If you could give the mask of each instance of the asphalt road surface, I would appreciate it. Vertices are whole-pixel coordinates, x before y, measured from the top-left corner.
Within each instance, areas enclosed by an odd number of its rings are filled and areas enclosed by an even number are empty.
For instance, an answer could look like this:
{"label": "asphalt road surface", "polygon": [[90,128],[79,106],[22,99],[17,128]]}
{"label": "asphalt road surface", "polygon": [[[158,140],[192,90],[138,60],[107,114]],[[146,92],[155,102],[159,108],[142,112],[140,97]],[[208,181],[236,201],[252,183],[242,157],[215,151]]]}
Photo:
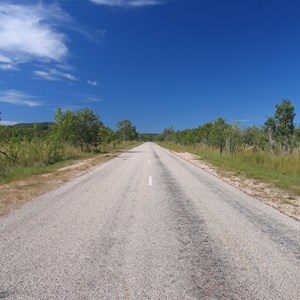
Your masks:
{"label": "asphalt road surface", "polygon": [[300,299],[300,223],[282,214],[276,210],[250,197],[202,170],[152,143],[147,143],[121,155],[58,189],[31,202],[5,217],[0,218],[0,298],[7,299],[167,299],[197,299],[209,300],[218,299]]}

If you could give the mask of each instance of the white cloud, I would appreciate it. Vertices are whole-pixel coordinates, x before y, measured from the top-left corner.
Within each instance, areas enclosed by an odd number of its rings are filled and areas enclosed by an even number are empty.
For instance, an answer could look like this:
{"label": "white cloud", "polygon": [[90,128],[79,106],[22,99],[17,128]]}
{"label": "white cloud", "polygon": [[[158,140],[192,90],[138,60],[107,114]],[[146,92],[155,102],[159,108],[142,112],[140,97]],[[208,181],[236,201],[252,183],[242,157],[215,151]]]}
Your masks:
{"label": "white cloud", "polygon": [[10,70],[15,70],[17,69],[15,65],[14,64],[4,63],[0,63],[0,69],[5,71]]}
{"label": "white cloud", "polygon": [[52,61],[61,61],[68,55],[68,49],[66,45],[66,36],[62,33],[58,31],[57,26],[69,21],[71,18],[56,5],[45,5],[40,3],[35,5],[18,5],[3,3],[0,6],[0,65],[2,65],[2,69],[9,69],[9,64],[12,68],[19,64],[33,60]]}
{"label": "white cloud", "polygon": [[0,123],[0,125],[8,126],[12,126],[18,123],[18,122],[13,121],[1,120]]}
{"label": "white cloud", "polygon": [[70,80],[74,81],[78,81],[78,80],[74,75],[67,73],[61,73],[61,76]]}
{"label": "white cloud", "polygon": [[82,93],[73,93],[72,95],[75,99],[75,97],[80,100],[78,101],[81,103],[90,103],[97,102],[101,102],[104,101],[96,96],[90,94]]}
{"label": "white cloud", "polygon": [[14,70],[16,69],[14,65],[12,60],[8,57],[4,55],[3,56],[0,52],[0,69],[5,70]]}
{"label": "white cloud", "polygon": [[56,66],[57,68],[69,71],[74,71],[75,69],[73,66],[65,64],[57,64]]}
{"label": "white cloud", "polygon": [[46,80],[55,81],[66,79],[73,81],[78,81],[78,78],[76,77],[72,74],[61,71],[54,68],[50,69],[51,68],[46,68],[43,70],[36,70],[33,72],[36,77],[38,77],[42,78]]}
{"label": "white cloud", "polygon": [[90,0],[90,2],[94,3],[94,4],[110,6],[127,7],[140,7],[158,5],[162,3],[162,2],[158,0]]}
{"label": "white cloud", "polygon": [[0,91],[0,102],[9,103],[9,104],[26,106],[33,107],[42,105],[42,103],[38,101],[34,100],[36,99],[36,97],[28,95],[25,93],[20,91],[14,90],[8,90],[6,91]]}
{"label": "white cloud", "polygon": [[99,86],[97,81],[87,80],[87,83],[92,86],[98,87]]}
{"label": "white cloud", "polygon": [[54,76],[50,73],[45,71],[37,70],[36,70],[33,72],[36,77],[37,77],[44,78],[42,79],[53,81],[60,80],[62,79],[55,77],[57,76]]}
{"label": "white cloud", "polygon": [[10,63],[13,61],[11,59],[5,56],[0,53],[0,62],[3,63]]}

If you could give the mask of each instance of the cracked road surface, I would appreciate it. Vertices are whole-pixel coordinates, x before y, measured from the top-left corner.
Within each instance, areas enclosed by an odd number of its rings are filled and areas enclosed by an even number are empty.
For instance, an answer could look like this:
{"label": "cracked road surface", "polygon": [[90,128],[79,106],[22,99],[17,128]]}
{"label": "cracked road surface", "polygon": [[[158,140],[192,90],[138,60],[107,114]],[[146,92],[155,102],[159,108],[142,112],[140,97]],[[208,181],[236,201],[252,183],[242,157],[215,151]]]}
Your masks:
{"label": "cracked road surface", "polygon": [[300,223],[282,214],[276,210],[252,198],[193,165],[175,156],[168,151],[152,143],[146,143],[102,165],[58,189],[28,203],[9,215],[0,218],[0,299],[169,299],[173,300],[196,299],[212,300],[217,299],[300,299]]}

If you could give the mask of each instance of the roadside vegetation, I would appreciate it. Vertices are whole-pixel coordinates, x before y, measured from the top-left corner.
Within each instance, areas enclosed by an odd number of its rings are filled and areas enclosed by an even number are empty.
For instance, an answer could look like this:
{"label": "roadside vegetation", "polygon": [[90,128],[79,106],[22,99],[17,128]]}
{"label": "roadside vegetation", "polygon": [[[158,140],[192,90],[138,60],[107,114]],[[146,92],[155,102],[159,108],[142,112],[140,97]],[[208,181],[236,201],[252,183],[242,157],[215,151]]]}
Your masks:
{"label": "roadside vegetation", "polygon": [[217,166],[222,171],[226,172],[230,171],[236,174],[257,179],[261,181],[274,184],[277,187],[292,191],[300,196],[300,127],[294,124],[295,110],[293,105],[288,99],[283,99],[281,103],[276,105],[274,116],[267,118],[264,124],[260,127],[253,126],[245,128],[241,128],[238,123],[229,124],[221,117],[213,122],[209,122],[196,128],[176,131],[171,127],[164,130],[162,134],[156,137],[156,140],[163,146],[178,152],[188,152],[199,155],[201,159],[203,159]]}
{"label": "roadside vegetation", "polygon": [[118,130],[114,131],[108,127],[105,127],[98,114],[87,108],[75,112],[68,110],[64,112],[59,108],[56,112],[53,123],[23,124],[18,124],[14,126],[0,126],[0,183],[6,183],[16,179],[21,179],[29,176],[46,173],[50,170],[55,169],[55,165],[60,166],[63,162],[86,158],[90,158],[97,155],[117,151],[124,148],[132,147],[137,144],[138,134],[135,127],[129,120],[120,121],[117,125]]}

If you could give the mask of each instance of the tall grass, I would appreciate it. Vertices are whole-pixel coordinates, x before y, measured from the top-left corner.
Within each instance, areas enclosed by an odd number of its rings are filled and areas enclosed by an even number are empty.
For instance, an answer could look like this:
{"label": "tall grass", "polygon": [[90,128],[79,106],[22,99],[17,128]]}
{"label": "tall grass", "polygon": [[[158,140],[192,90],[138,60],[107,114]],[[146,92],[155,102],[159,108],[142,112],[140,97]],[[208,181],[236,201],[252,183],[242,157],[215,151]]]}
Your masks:
{"label": "tall grass", "polygon": [[2,154],[0,156],[0,184],[9,182],[16,179],[21,179],[33,175],[46,173],[62,165],[66,162],[70,162],[75,159],[89,158],[101,153],[115,152],[121,149],[128,149],[138,144],[137,142],[112,143],[107,145],[103,145],[99,147],[95,147],[84,152],[81,151],[80,147],[76,147],[66,143],[60,143],[58,144],[53,141],[51,142],[47,140],[37,140],[35,141],[23,141],[19,143],[15,143],[5,144],[0,147],[0,149],[8,154],[8,157]]}
{"label": "tall grass", "polygon": [[187,146],[168,142],[159,143],[162,146],[178,152],[189,152],[198,155],[200,159],[203,159],[216,166],[222,171],[228,172],[229,171],[246,177],[253,178],[264,182],[271,183],[278,187],[295,192],[296,194],[300,195],[300,156],[298,153],[294,153],[286,155],[278,154],[273,155],[269,152],[241,151],[235,154],[226,152],[225,151],[221,158],[218,150],[199,144]]}
{"label": "tall grass", "polygon": [[67,144],[61,144],[57,149],[55,144],[48,141],[37,140],[29,142],[23,141],[19,143],[13,143],[1,145],[1,150],[9,155],[7,156],[0,154],[0,183],[8,182],[14,179],[42,173],[47,170],[47,166],[54,164],[58,162],[73,159],[82,156],[82,154],[79,147],[74,147]]}

